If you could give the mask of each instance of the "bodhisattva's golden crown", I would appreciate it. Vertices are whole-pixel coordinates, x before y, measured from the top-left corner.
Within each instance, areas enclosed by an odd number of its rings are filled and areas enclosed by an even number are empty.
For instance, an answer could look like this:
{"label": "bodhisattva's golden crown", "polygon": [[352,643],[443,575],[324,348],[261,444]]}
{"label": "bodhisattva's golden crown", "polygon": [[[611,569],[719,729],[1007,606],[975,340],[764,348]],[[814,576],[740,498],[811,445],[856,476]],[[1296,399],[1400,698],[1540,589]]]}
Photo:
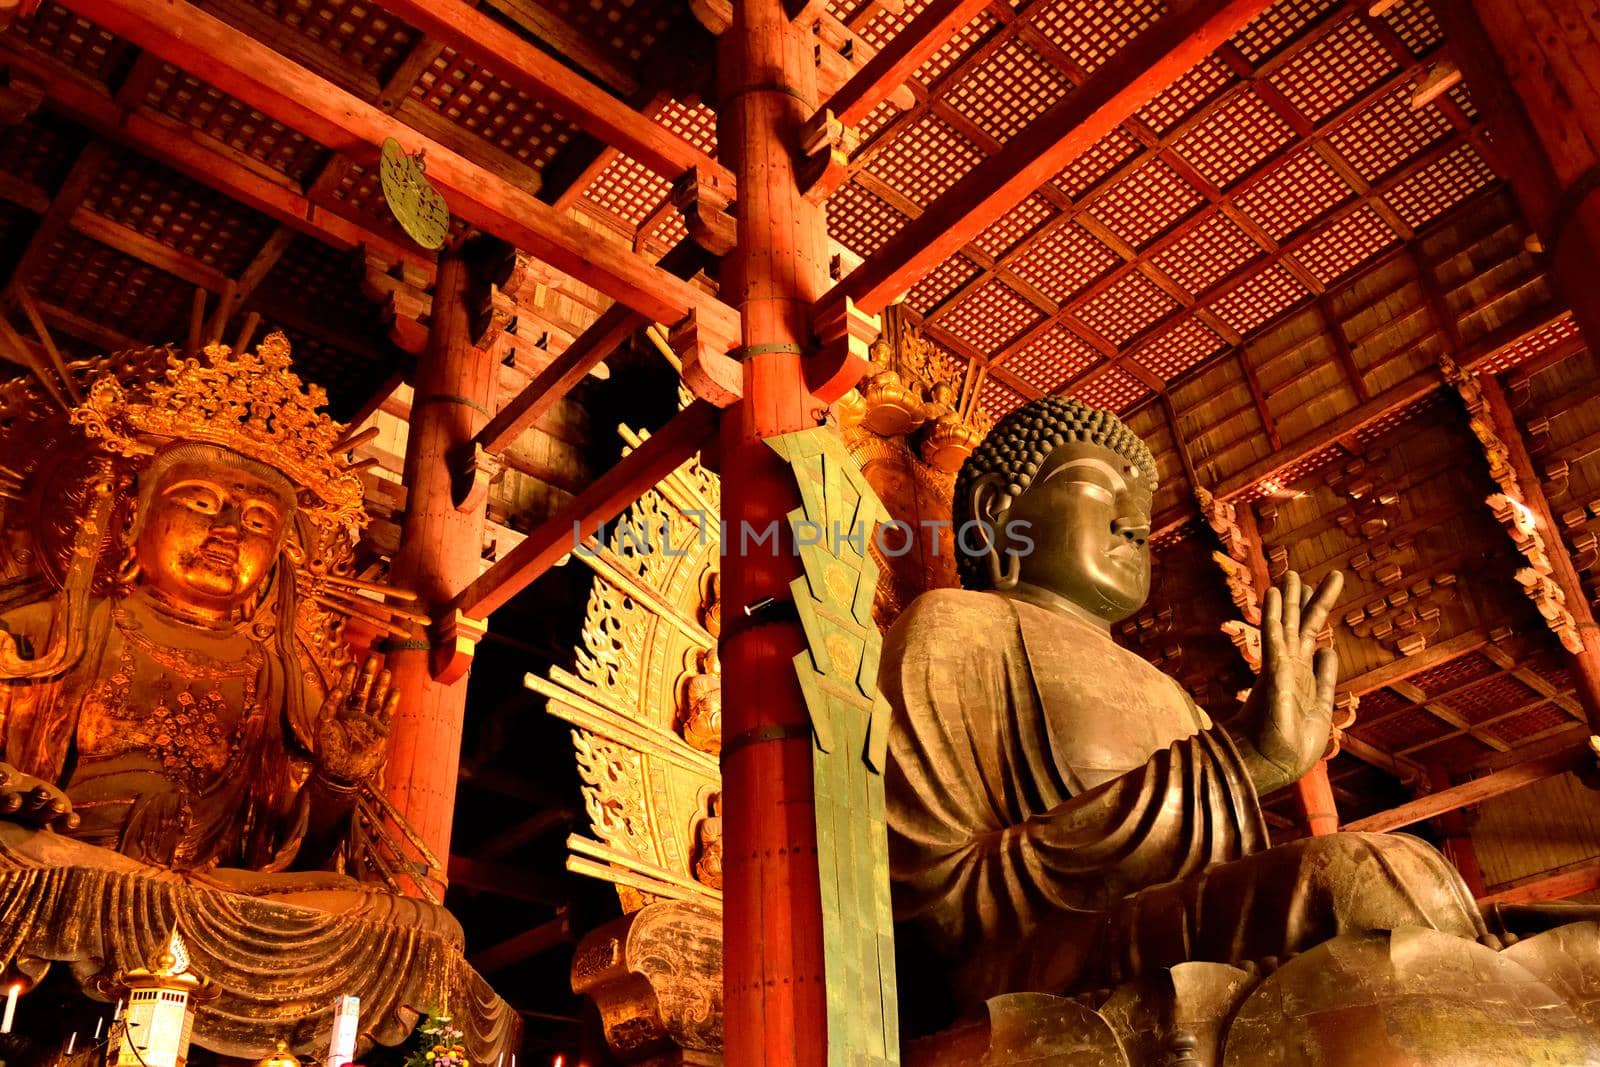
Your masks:
{"label": "bodhisattva's golden crown", "polygon": [[296,489],[309,491],[312,501],[301,495],[300,510],[314,521],[327,524],[365,524],[362,483],[335,455],[345,428],[320,410],[328,402],[324,389],[313,384],[308,386],[290,369],[290,344],[283,334],[274,332],[252,353],[234,353],[226,344],[207,345],[204,360],[170,356],[164,384],[156,382],[131,395],[111,374],[96,380],[84,402],[72,412],[73,421],[112,451],[131,458],[148,457],[172,442],[207,443],[231,450],[281,472]]}

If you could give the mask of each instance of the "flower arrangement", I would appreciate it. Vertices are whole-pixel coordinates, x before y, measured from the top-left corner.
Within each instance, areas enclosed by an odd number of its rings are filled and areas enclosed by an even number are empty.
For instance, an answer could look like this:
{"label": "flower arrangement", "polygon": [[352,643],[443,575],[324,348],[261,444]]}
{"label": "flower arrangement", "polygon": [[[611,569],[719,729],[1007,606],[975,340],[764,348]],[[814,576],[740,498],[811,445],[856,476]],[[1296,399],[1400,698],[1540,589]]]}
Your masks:
{"label": "flower arrangement", "polygon": [[449,1015],[432,1012],[420,1023],[417,1031],[421,1039],[418,1046],[405,1061],[404,1067],[472,1067],[463,1043],[463,1032],[454,1026]]}

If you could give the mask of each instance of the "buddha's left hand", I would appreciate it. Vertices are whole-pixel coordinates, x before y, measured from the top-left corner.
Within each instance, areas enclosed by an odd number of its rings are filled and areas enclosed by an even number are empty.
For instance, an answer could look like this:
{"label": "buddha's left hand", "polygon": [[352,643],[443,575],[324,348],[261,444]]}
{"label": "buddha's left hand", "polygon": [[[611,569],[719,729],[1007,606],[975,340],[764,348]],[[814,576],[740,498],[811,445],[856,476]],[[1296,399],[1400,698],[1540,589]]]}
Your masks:
{"label": "buddha's left hand", "polygon": [[372,656],[358,669],[354,663],[347,664],[340,673],[338,681],[328,693],[318,718],[316,755],[318,766],[324,776],[340,783],[355,783],[371,777],[381,765],[385,756],[389,724],[398,705],[400,693],[393,687],[390,671],[379,669],[378,658]]}

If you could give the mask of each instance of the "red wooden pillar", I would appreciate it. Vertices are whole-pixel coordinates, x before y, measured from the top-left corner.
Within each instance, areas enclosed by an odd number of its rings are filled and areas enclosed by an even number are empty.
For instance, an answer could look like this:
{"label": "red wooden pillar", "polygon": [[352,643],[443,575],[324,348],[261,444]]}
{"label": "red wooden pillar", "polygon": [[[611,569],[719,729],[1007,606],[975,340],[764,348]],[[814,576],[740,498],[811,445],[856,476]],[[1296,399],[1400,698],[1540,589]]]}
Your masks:
{"label": "red wooden pillar", "polygon": [[[728,606],[722,640],[723,695],[724,927],[725,1061],[743,1067],[780,1067],[827,1062],[821,913],[809,718],[791,659],[806,646],[800,625],[777,611],[746,617],[745,609],[766,599],[790,602],[789,582],[801,575],[784,516],[801,503],[792,473],[762,439],[817,425],[816,406],[805,386],[801,354],[811,345],[809,309],[829,284],[823,209],[800,198],[793,156],[798,132],[818,102],[811,39],[786,17],[781,0],[743,0],[733,6],[734,24],[719,37],[719,150],[738,180],[737,245],[722,261],[721,298],[742,310],[744,399],[724,414],[721,439],[722,511],[726,527],[721,591]],[[764,533],[774,523],[783,531],[777,546],[744,535]]]}
{"label": "red wooden pillar", "polygon": [[[418,364],[404,468],[407,497],[399,549],[393,562],[392,581],[419,594],[419,604],[432,616],[477,575],[485,518],[483,502],[465,513],[454,507],[447,456],[452,447],[470,440],[490,416],[496,378],[495,362],[471,343],[465,297],[468,269],[456,253],[443,256],[437,273],[428,346]],[[467,685],[466,676],[444,685],[431,677],[429,641],[419,627],[411,639],[390,641],[389,667],[402,696],[391,730],[386,779],[386,793],[443,864],[448,858]],[[436,889],[442,893],[445,872],[440,870]]]}
{"label": "red wooden pillar", "polygon": [[1600,77],[1600,23],[1591,0],[1446,0],[1434,6],[1476,104],[1484,113],[1497,147],[1495,161],[1551,256],[1556,283],[1592,346],[1600,343],[1600,289],[1594,283],[1600,240]]}
{"label": "red wooden pillar", "polygon": [[[1439,815],[1437,825],[1443,834],[1442,851],[1457,869],[1466,885],[1475,897],[1483,897],[1488,892],[1463,811],[1459,809]],[[1450,788],[1453,784],[1447,769],[1436,766],[1430,770],[1431,785],[1436,792]]]}
{"label": "red wooden pillar", "polygon": [[1294,786],[1299,803],[1310,835],[1319,836],[1336,833],[1340,825],[1335,798],[1328,774],[1328,760],[1321,760],[1304,776]]}

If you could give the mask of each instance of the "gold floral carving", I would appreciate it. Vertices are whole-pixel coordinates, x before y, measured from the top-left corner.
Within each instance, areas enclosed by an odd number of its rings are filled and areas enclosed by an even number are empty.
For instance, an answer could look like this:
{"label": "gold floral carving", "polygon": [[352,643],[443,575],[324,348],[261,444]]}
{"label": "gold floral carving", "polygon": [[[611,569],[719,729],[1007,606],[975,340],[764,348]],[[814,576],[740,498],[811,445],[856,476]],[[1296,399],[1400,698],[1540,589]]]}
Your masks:
{"label": "gold floral carving", "polygon": [[881,438],[904,438],[915,444],[924,463],[953,475],[986,433],[991,423],[976,400],[976,377],[954,357],[928,340],[917,327],[908,322],[900,306],[885,310],[882,336],[870,346],[871,368],[865,381],[839,405],[843,425],[856,425]]}
{"label": "gold floral carving", "polygon": [[[695,459],[683,465],[637,501],[621,519],[569,557],[565,566],[588,566],[595,574],[573,673],[555,669],[548,678],[528,677],[527,686],[547,697],[550,712],[571,724],[590,836],[571,838],[570,870],[613,882],[628,913],[663,899],[689,901],[700,907],[720,908],[720,887],[707,880],[704,841],[708,811],[705,798],[720,789],[720,669],[714,657],[720,618],[718,569],[721,543],[717,531],[721,483]],[[623,427],[625,446],[637,447],[645,437]]]}

